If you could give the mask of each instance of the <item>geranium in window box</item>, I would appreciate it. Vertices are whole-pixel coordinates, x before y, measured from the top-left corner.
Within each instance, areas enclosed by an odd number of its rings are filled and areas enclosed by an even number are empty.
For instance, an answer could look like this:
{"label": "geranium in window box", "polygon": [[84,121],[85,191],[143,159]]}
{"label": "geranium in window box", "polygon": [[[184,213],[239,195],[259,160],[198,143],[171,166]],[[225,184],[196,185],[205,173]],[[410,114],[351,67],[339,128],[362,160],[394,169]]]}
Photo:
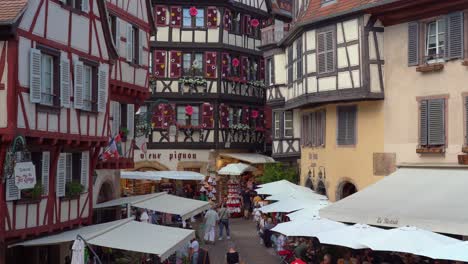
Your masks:
{"label": "geranium in window box", "polygon": [[266,87],[263,81],[252,81],[248,82],[248,84],[254,87],[263,88],[265,88]]}
{"label": "geranium in window box", "polygon": [[65,193],[65,197],[68,198],[74,198],[79,197],[84,190],[84,186],[80,183],[76,182],[69,182],[66,184]]}
{"label": "geranium in window box", "polygon": [[41,183],[36,183],[36,184],[33,188],[29,189],[25,189],[21,191],[21,198],[33,201],[39,201],[42,195],[43,191],[43,187]]}
{"label": "geranium in window box", "polygon": [[195,77],[185,76],[187,77],[183,77],[178,80],[180,84],[187,85],[205,86],[207,85],[207,80],[200,76],[193,76]]}

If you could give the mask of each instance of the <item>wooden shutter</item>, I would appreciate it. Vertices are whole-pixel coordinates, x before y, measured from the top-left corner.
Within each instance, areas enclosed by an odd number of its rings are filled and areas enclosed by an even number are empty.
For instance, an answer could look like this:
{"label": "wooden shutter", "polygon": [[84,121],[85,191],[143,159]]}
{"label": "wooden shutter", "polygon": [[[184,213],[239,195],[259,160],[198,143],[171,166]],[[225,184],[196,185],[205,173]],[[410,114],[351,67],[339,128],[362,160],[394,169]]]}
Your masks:
{"label": "wooden shutter", "polygon": [[250,36],[252,33],[252,26],[250,25],[251,17],[250,15],[243,15],[243,19],[242,28],[243,29],[242,33]]}
{"label": "wooden shutter", "polygon": [[156,22],[156,26],[166,26],[167,24],[167,19],[166,21],[167,15],[167,10],[165,6],[156,6],[155,11]]}
{"label": "wooden shutter", "polygon": [[224,29],[230,31],[232,28],[232,13],[229,9],[225,9],[224,14]]}
{"label": "wooden shutter", "polygon": [[85,12],[89,12],[89,0],[82,0],[82,11]]}
{"label": "wooden shutter", "polygon": [[419,23],[417,22],[412,22],[408,24],[408,65],[411,66],[415,66],[419,64]]}
{"label": "wooden shutter", "polygon": [[247,73],[249,69],[249,58],[244,56],[241,56],[241,63],[240,74],[241,80],[246,81],[247,81]]}
{"label": "wooden shutter", "polygon": [[120,31],[121,23],[120,18],[116,17],[115,20],[116,26],[115,24],[116,29],[115,36],[115,45],[118,55],[120,52],[121,34]]}
{"label": "wooden shutter", "polygon": [[111,134],[112,136],[116,136],[119,132],[120,128],[120,122],[121,118],[120,111],[120,104],[119,102],[111,101],[111,108],[112,114],[111,112],[112,118],[112,125],[111,130],[112,128]]}
{"label": "wooden shutter", "polygon": [[139,43],[138,41],[139,46],[138,59],[138,64],[140,65],[142,65],[147,64],[143,60],[143,55],[145,44],[143,44],[147,42],[146,33],[144,30],[140,29],[138,31],[139,39]]}
{"label": "wooden shutter", "polygon": [[227,53],[222,53],[222,59],[221,68],[222,76],[223,78],[228,77],[229,77],[230,58],[230,55]]}
{"label": "wooden shutter", "polygon": [[89,155],[89,151],[83,151],[81,155],[81,167],[80,182],[82,186],[83,184],[84,190],[87,190],[88,188],[88,182],[90,170],[89,169],[90,159]]}
{"label": "wooden shutter", "polygon": [[30,53],[30,99],[31,103],[40,103],[41,101],[41,76],[42,70],[41,53],[38,49],[31,48]]}
{"label": "wooden shutter", "polygon": [[445,115],[444,117],[445,109],[445,99],[433,99],[428,101],[428,123],[427,121],[428,129],[428,145],[445,145]]}
{"label": "wooden shutter", "polygon": [[319,130],[320,136],[320,140],[319,145],[321,146],[325,145],[326,126],[326,113],[323,109],[323,111],[320,111],[320,132]]}
{"label": "wooden shutter", "polygon": [[216,78],[217,76],[217,53],[215,52],[205,52],[206,63],[205,64],[205,74],[206,78]]}
{"label": "wooden shutter", "polygon": [[242,118],[241,120],[242,124],[247,125],[249,125],[250,117],[250,110],[248,106],[243,106],[242,111]]}
{"label": "wooden shutter", "polygon": [[133,139],[134,135],[134,124],[135,112],[135,108],[133,104],[128,104],[127,107],[127,124],[126,124],[128,131],[128,138]]}
{"label": "wooden shutter", "polygon": [[270,79],[271,77],[271,81],[274,85],[276,83],[275,80],[275,61],[273,56],[271,59],[271,70],[270,75],[271,73]]}
{"label": "wooden shutter", "polygon": [[181,65],[182,53],[181,51],[171,51],[170,54],[170,78],[179,78],[181,75],[182,69]]}
{"label": "wooden shutter", "polygon": [[298,38],[297,42],[296,43],[297,56],[296,60],[297,59],[296,63],[297,79],[302,79],[303,74],[302,63],[302,58],[303,54],[302,49],[302,38]]}
{"label": "wooden shutter", "polygon": [[217,8],[215,7],[208,7],[207,10],[207,28],[212,29],[216,29],[218,26]]}
{"label": "wooden shutter", "polygon": [[220,107],[220,128],[229,128],[229,110],[227,105],[223,104],[221,104]]}
{"label": "wooden shutter", "polygon": [[100,112],[104,112],[106,111],[108,96],[108,90],[107,79],[108,81],[107,74],[107,70],[105,66],[101,65],[100,67],[99,65],[98,82],[98,111]]}
{"label": "wooden shutter", "polygon": [[447,55],[447,59],[454,59],[463,58],[464,48],[464,31],[463,12],[457,12],[455,13],[448,14],[446,23],[447,27],[447,40],[446,42],[447,46],[446,50]]}
{"label": "wooden shutter", "polygon": [[310,119],[308,114],[304,114],[302,117],[301,141],[301,144],[304,146],[308,145],[310,140],[309,135],[310,135],[309,130],[309,123]]}
{"label": "wooden shutter", "polygon": [[[326,48],[326,71],[329,72],[333,72],[335,69],[335,47],[334,43],[335,33],[334,31],[329,31],[325,33],[326,39],[326,44],[325,42]],[[301,45],[302,47],[302,42]],[[301,67],[302,69],[302,64]]]}
{"label": "wooden shutter", "polygon": [[348,145],[354,145],[356,142],[356,134],[355,136],[356,130],[356,116],[357,108],[354,106],[352,106],[348,108],[348,113],[347,111],[348,116],[347,121],[347,137]]}
{"label": "wooden shutter", "polygon": [[260,59],[259,64],[259,80],[265,81],[265,61],[262,57],[262,59]]}
{"label": "wooden shutter", "polygon": [[465,132],[466,134],[465,133],[466,140],[465,144],[468,144],[468,96],[465,96],[464,101],[465,99]]}
{"label": "wooden shutter", "polygon": [[181,27],[182,15],[182,8],[179,6],[171,6],[170,9],[170,26],[174,28],[179,28]]}
{"label": "wooden shutter", "polygon": [[156,51],[153,51],[154,56],[153,57],[154,61],[153,66],[153,73],[156,78],[164,78],[166,74],[166,51],[158,50],[154,50]]}
{"label": "wooden shutter", "polygon": [[61,55],[60,66],[60,98],[61,106],[64,107],[69,108],[71,104],[70,99],[71,94],[70,75],[70,63],[69,59],[65,56]]}
{"label": "wooden shutter", "polygon": [[357,108],[354,106],[348,106],[344,107],[339,107],[338,112],[338,126],[337,141],[338,145],[350,145],[355,144],[356,122],[356,116]]}
{"label": "wooden shutter", "polygon": [[6,201],[12,201],[21,199],[21,192],[17,187],[15,184],[15,180],[14,176],[11,177],[6,179]]}
{"label": "wooden shutter", "polygon": [[317,130],[318,132],[317,125],[317,114],[316,112],[312,112],[310,116],[310,125],[311,129],[310,134],[310,145],[315,146],[317,146],[318,142],[317,141]]}
{"label": "wooden shutter", "polygon": [[126,57],[128,62],[132,62],[133,60],[133,47],[134,43],[133,28],[131,24],[127,24],[126,39]]}
{"label": "wooden shutter", "polygon": [[317,67],[318,73],[322,73],[326,72],[326,62],[325,43],[325,33],[319,33],[317,36]]}
{"label": "wooden shutter", "polygon": [[60,153],[57,164],[56,183],[56,195],[57,197],[61,197],[65,196],[66,176],[66,153]]}
{"label": "wooden shutter", "polygon": [[205,128],[213,128],[214,126],[214,120],[213,113],[214,115],[213,106],[209,103],[204,103],[202,106],[202,127]]}
{"label": "wooden shutter", "polygon": [[84,72],[84,65],[82,61],[76,60],[74,64],[74,107],[77,109],[83,109],[84,105],[83,99],[84,81],[84,75],[83,70]]}
{"label": "wooden shutter", "polygon": [[150,122],[154,123],[154,127],[156,128],[160,128],[162,127],[163,119],[163,112],[166,104],[158,104],[160,105],[156,105],[152,110],[151,108],[152,114],[152,121]]}
{"label": "wooden shutter", "polygon": [[271,84],[271,80],[270,76],[271,66],[272,62],[271,59],[268,59],[266,63],[265,76],[266,76],[265,81],[266,79],[265,84],[268,86],[272,85]]}
{"label": "wooden shutter", "polygon": [[421,146],[425,146],[428,145],[427,135],[428,125],[428,105],[426,100],[424,100],[420,102],[420,112],[419,129],[420,133],[419,138],[419,142]]}
{"label": "wooden shutter", "polygon": [[42,155],[42,169],[41,174],[42,180],[41,178],[42,190],[44,195],[48,195],[49,191],[49,183],[50,163],[50,152],[43,152]]}
{"label": "wooden shutter", "polygon": [[176,110],[175,105],[171,104],[166,104],[164,105],[163,118],[162,122],[163,120],[162,126],[163,128],[167,128],[168,127],[174,123],[175,115],[176,115],[175,108]]}
{"label": "wooden shutter", "polygon": [[73,174],[72,176],[73,170],[73,154],[71,153],[66,153],[65,156],[65,183],[72,182],[72,180]]}

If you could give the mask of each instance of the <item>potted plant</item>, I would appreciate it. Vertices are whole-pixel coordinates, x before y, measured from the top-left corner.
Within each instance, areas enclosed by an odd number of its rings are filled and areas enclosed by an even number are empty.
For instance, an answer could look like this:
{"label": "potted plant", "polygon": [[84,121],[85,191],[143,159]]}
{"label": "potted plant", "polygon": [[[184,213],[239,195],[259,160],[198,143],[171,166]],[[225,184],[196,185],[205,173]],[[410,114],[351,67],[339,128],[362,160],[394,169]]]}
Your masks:
{"label": "potted plant", "polygon": [[74,198],[79,196],[84,190],[84,186],[77,182],[68,182],[66,185],[66,189],[65,196],[69,198]]}
{"label": "potted plant", "polygon": [[121,127],[119,132],[122,142],[126,142],[127,140],[127,138],[129,131],[126,127]]}
{"label": "potted plant", "polygon": [[23,190],[21,195],[23,199],[38,200],[41,198],[43,190],[42,184],[40,183],[36,183],[36,185],[32,188]]}

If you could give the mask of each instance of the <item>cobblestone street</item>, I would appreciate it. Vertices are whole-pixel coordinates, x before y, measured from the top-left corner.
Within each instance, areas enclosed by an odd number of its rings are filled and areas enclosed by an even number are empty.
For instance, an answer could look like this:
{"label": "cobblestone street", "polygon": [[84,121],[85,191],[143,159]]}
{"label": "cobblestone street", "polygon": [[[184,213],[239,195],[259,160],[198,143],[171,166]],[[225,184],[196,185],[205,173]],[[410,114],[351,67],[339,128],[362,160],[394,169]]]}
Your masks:
{"label": "cobblestone street", "polygon": [[231,240],[227,240],[225,239],[221,241],[217,240],[215,245],[203,245],[202,247],[209,250],[211,263],[216,264],[225,264],[225,256],[228,245],[228,241],[234,242],[241,257],[245,262],[247,264],[270,264],[279,263],[279,259],[275,254],[272,248],[268,249],[261,245],[256,230],[255,225],[252,220],[247,221],[242,219],[230,219],[231,236]]}

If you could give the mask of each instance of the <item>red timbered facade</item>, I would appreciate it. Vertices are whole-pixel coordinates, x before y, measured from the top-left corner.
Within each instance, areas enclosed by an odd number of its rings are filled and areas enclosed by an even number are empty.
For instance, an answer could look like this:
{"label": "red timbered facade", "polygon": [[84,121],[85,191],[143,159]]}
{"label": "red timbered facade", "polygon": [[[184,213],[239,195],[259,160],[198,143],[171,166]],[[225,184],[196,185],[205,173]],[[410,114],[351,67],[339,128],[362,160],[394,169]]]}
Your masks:
{"label": "red timbered facade", "polygon": [[[0,164],[3,169],[0,173],[2,181],[0,188],[0,263],[23,263],[55,263],[49,256],[32,250],[26,254],[17,253],[25,249],[6,249],[8,245],[20,240],[72,228],[92,221],[93,209],[98,193],[93,191],[97,183],[103,183],[98,169],[119,169],[133,166],[132,132],[133,128],[133,112],[148,95],[148,43],[150,36],[151,11],[147,0],[129,1],[80,0],[69,1],[65,0],[7,0],[5,4],[5,10],[0,13]],[[36,184],[33,189],[19,189],[13,173],[6,168],[14,167],[15,163],[32,162],[35,168]],[[127,139],[122,141],[123,159],[103,159],[103,151],[109,146],[109,139],[123,130]],[[122,120],[114,112],[117,104],[128,116],[123,127]],[[115,28],[115,20],[119,21],[120,30]],[[109,173],[117,177],[119,173]]]}

